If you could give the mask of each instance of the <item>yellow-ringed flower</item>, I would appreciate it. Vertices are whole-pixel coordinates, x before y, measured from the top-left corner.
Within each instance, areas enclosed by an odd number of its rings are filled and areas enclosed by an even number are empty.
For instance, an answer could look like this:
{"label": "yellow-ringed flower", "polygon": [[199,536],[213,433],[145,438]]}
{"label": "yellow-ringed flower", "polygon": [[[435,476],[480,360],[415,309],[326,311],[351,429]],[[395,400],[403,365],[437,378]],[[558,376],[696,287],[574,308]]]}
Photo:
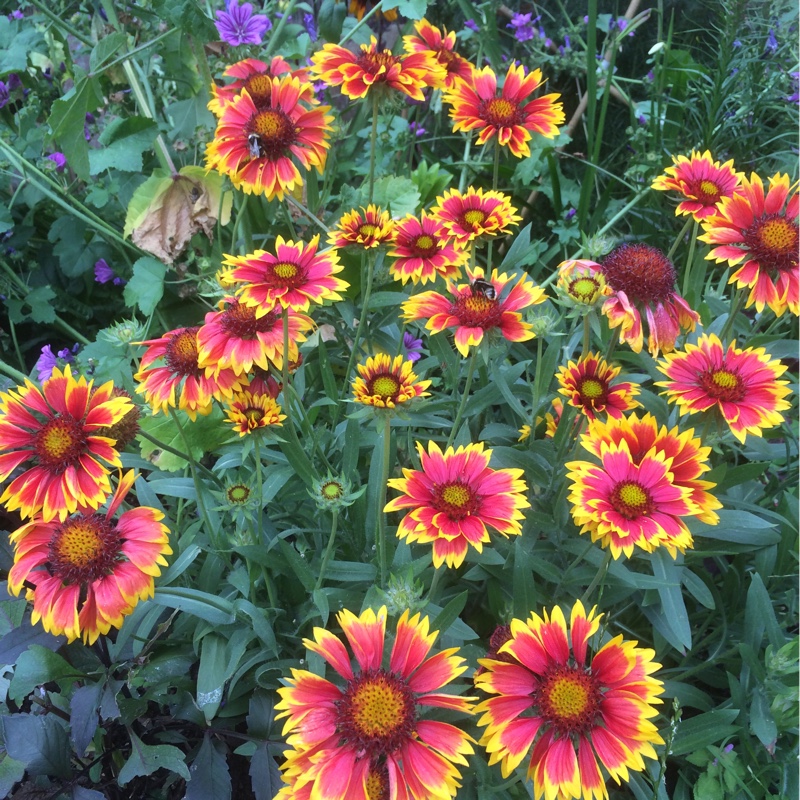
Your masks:
{"label": "yellow-ringed flower", "polygon": [[284,730],[290,749],[282,768],[287,786],[283,798],[325,798],[332,800],[368,800],[390,796],[386,788],[392,786],[392,798],[454,798],[460,777],[457,765],[467,765],[465,755],[473,752],[470,737],[456,726],[428,717],[431,707],[471,714],[470,700],[440,691],[466,670],[456,647],[430,655],[437,632],[429,632],[429,618],[405,611],[399,619],[389,657],[385,658],[386,607],[375,612],[368,608],[358,616],[345,609],[336,616],[356,661],[354,665],[342,639],[322,628],[314,628],[313,638],[302,641],[307,649],[321,656],[338,676],[332,681],[303,669],[295,669],[281,689],[276,718],[285,718]]}
{"label": "yellow-ringed flower", "polygon": [[648,350],[655,358],[660,351],[670,353],[681,330],[693,331],[699,316],[675,290],[676,271],[671,261],[658,249],[642,243],[622,244],[603,259],[600,269],[611,291],[602,308],[611,328],[620,327],[619,343],[627,342],[636,353],[640,352],[644,344],[643,312],[648,324]]}
{"label": "yellow-ringed flower", "polygon": [[120,467],[119,454],[114,440],[104,435],[105,431],[122,420],[134,407],[129,397],[113,395],[113,385],[110,381],[95,389],[84,377],[74,378],[67,364],[62,370],[56,367],[40,389],[27,379],[24,385],[0,394],[0,481],[4,481],[18,468],[30,462],[29,466],[6,487],[0,498],[10,512],[18,510],[23,519],[40,512],[45,522],[57,517],[62,520],[69,514],[84,508],[97,509],[110,493],[109,466]]}
{"label": "yellow-ringed flower", "polygon": [[414,34],[403,37],[404,50],[408,53],[426,53],[434,57],[445,71],[443,80],[436,82],[436,76],[432,74],[431,78],[435,82],[428,84],[437,88],[444,87],[449,88],[459,79],[466,80],[470,77],[474,69],[473,65],[455,51],[456,35],[454,31],[447,32],[446,28],[440,30],[425,19],[414,22]]}
{"label": "yellow-ringed flower", "polygon": [[[134,403],[120,420],[110,425],[97,429],[95,435],[111,439],[115,442],[114,447],[118,452],[122,452],[136,437],[140,430],[139,420],[141,415],[139,407]],[[114,386],[112,392],[112,397],[123,397],[133,401],[132,396],[124,389]]]}
{"label": "yellow-ringed flower", "polygon": [[[169,408],[178,408],[185,411],[193,421],[197,414],[208,415],[211,411],[213,399],[221,400],[229,397],[247,383],[247,376],[238,376],[232,368],[226,368],[210,374],[199,366],[199,352],[197,340],[199,326],[187,328],[181,328],[165,333],[162,337],[137,343],[149,346],[141,360],[139,370],[133,377],[139,384],[135,392],[144,395],[154,414],[167,412]],[[150,366],[160,360],[164,362],[162,366]]]}
{"label": "yellow-ringed flower", "polygon": [[581,439],[581,444],[597,461],[575,461],[567,464],[573,520],[582,527],[581,533],[589,532],[593,540],[610,549],[615,558],[632,555],[635,547],[651,552],[663,545],[673,557],[692,546],[693,540],[683,518],[693,516],[708,524],[717,524],[719,520],[715,510],[722,506],[707,490],[716,486],[711,482],[702,480],[698,477],[710,469],[707,459],[711,448],[702,447],[700,439],[693,437],[693,428],[682,433],[677,429],[659,428],[654,418],[648,414],[641,419],[632,414],[619,420],[593,421]]}
{"label": "yellow-ringed flower", "polygon": [[584,313],[588,311],[609,295],[611,291],[606,284],[605,278],[598,263],[587,259],[575,259],[562,262],[557,267],[558,277],[556,287],[559,297],[568,304]]}
{"label": "yellow-ringed flower", "polygon": [[394,239],[394,222],[390,217],[388,211],[384,211],[374,205],[370,204],[367,209],[361,208],[361,212],[354,209],[344,214],[328,236],[328,243],[335,247],[344,248],[350,246],[360,249],[367,249],[376,248],[382,245],[391,243]]}
{"label": "yellow-ringed flower", "polygon": [[429,396],[425,390],[430,386],[431,380],[418,381],[411,361],[405,361],[403,356],[399,355],[393,358],[386,354],[379,354],[367,359],[366,363],[357,365],[359,376],[353,381],[353,398],[356,402],[382,409],[392,409],[415,398]]}
{"label": "yellow-ringed flower", "polygon": [[307,171],[314,167],[322,173],[329,145],[327,137],[333,117],[326,114],[330,107],[313,105],[308,98],[308,83],[289,75],[273,79],[269,99],[265,104],[258,105],[245,88],[223,109],[213,140],[206,147],[206,166],[229,176],[234,186],[248,194],[263,194],[270,200],[276,197],[282,201],[284,195],[302,184],[302,178],[295,161]]}
{"label": "yellow-ringed flower", "polygon": [[595,419],[598,414],[605,412],[611,417],[618,419],[626,412],[641,405],[633,398],[640,393],[639,388],[630,383],[611,384],[619,374],[622,368],[609,365],[601,355],[591,353],[579,359],[577,363],[569,361],[567,366],[559,367],[557,378],[559,385],[559,393],[567,397],[570,405],[581,410],[589,420]]}
{"label": "yellow-ringed flower", "polygon": [[254,58],[248,58],[231,65],[223,71],[224,76],[235,80],[223,87],[214,83],[211,87],[212,98],[207,107],[218,119],[224,110],[238,95],[245,88],[256,106],[268,106],[272,91],[272,78],[282,76],[290,73],[306,84],[306,100],[311,103],[315,102],[313,87],[308,81],[306,68],[293,71],[291,66],[280,56],[274,56],[269,64]]}
{"label": "yellow-ringed flower", "polygon": [[423,89],[433,80],[443,80],[444,69],[430,53],[414,53],[398,56],[393,55],[389,50],[377,50],[377,40],[373,36],[369,45],[360,45],[360,52],[355,53],[337,44],[327,44],[312,56],[312,71],[317,78],[329,86],[339,86],[343,94],[351,99],[363,99],[371,89],[394,89],[419,102],[424,100]]}
{"label": "yellow-ringed flower", "polygon": [[512,207],[508,196],[496,191],[484,191],[479,188],[469,187],[464,194],[455,189],[446,191],[442,197],[437,198],[437,205],[432,210],[432,214],[442,225],[446,233],[453,238],[460,247],[466,247],[474,240],[507,232],[512,225],[517,225],[521,218],[516,213],[516,208]]}
{"label": "yellow-ringed flower", "polygon": [[691,156],[673,156],[674,166],[665,168],[665,174],[655,179],[651,188],[663,191],[676,191],[683,199],[676,208],[676,215],[691,215],[695,221],[700,222],[717,213],[717,206],[723,197],[732,197],[742,177],[733,167],[733,159],[721,164],[715,160],[707,149],[703,154],[692,150]]}
{"label": "yellow-ringed flower", "polygon": [[738,349],[734,341],[725,349],[717,336],[704,334],[696,344],[687,344],[684,350],[670,354],[657,367],[670,379],[655,385],[666,387],[665,395],[669,401],[678,404],[681,414],[705,412],[716,407],[738,440],[744,443],[747,432],[761,437],[762,430],[782,423],[784,418],[781,412],[789,410],[791,406],[784,398],[791,393],[787,381],[777,380],[788,369],[777,360],[772,360],[763,348]]}
{"label": "yellow-ringed flower", "polygon": [[14,564],[9,573],[8,584],[10,592],[17,596],[26,584],[30,587],[25,595],[33,604],[31,621],[34,625],[41,619],[44,629],[54,635],[65,634],[71,642],[80,636],[90,644],[113,627],[120,628],[124,617],[132,612],[138,601],[154,597],[154,577],[161,575],[159,566],[167,566],[164,556],[172,553],[166,526],[161,523],[163,513],[151,507],[138,507],[125,511],[114,521],[114,516],[136,478],[132,470],[122,476],[105,513],[91,513],[86,509],[60,520],[46,521],[39,515],[13,533],[10,538],[15,547]]}
{"label": "yellow-ringed flower", "polygon": [[795,315],[800,315],[800,277],[798,273],[798,214],[800,203],[796,184],[790,184],[789,174],[776,174],[769,179],[769,190],[765,193],[761,178],[753,172],[749,181],[745,177],[735,195],[721,201],[718,213],[703,222],[704,233],[699,239],[715,246],[706,257],[719,263],[725,261],[732,267],[744,262],[731,276],[729,282],[750,290],[746,306],[754,305],[760,313],[767,305],[779,317],[788,309]]}
{"label": "yellow-ringed flower", "polygon": [[334,275],[342,270],[337,251],[333,249],[318,254],[319,235],[314,236],[308,244],[285,240],[280,235],[276,238],[274,254],[262,250],[243,256],[226,255],[223,263],[229,268],[230,279],[243,285],[235,292],[246,306],[255,307],[257,317],[263,316],[279,305],[295,311],[307,311],[312,303],[321,303],[327,300],[338,301],[342,299],[338,292],[347,289],[349,284]]}
{"label": "yellow-ringed flower", "polygon": [[480,131],[477,142],[481,146],[496,137],[499,146],[507,146],[515,157],[521,158],[530,156],[529,140],[533,131],[547,138],[558,136],[558,126],[565,121],[562,103],[558,102],[559,94],[550,94],[535,98],[530,97],[542,84],[542,70],[536,69],[528,73],[524,67],[512,64],[508,69],[501,92],[497,96],[497,76],[489,66],[474,70],[466,80],[456,80],[443,95],[443,101],[451,106],[450,117],[454,122],[453,131]]}
{"label": "yellow-ringed flower", "polygon": [[[238,375],[252,371],[254,365],[268,371],[271,362],[278,370],[282,369],[284,340],[281,308],[276,308],[259,317],[256,307],[246,305],[232,296],[220,301],[220,310],[207,313],[204,324],[197,331],[198,365],[208,373],[215,374],[221,370],[230,368]],[[290,360],[296,360],[299,353],[297,344],[306,340],[304,334],[314,326],[310,317],[291,311],[288,315]]]}
{"label": "yellow-ringed flower", "polygon": [[500,763],[503,776],[507,777],[528,757],[528,778],[533,781],[535,800],[570,798],[589,800],[607,798],[606,774],[618,784],[628,778],[629,771],[645,770],[644,758],[657,759],[653,744],[664,744],[653,722],[663,689],[662,682],[651,676],[662,666],[654,661],[655,652],[617,635],[593,654],[589,642],[597,633],[602,616],[594,606],[588,614],[579,600],[572,607],[568,626],[563,612],[558,606],[540,616],[532,612],[529,620],[511,619],[509,638],[499,647],[496,656],[480,660],[482,671],[474,677],[476,686],[491,696],[476,707],[476,712],[483,714],[478,723],[486,728],[480,743],[488,750],[490,764]]}
{"label": "yellow-ringed flower", "polygon": [[403,479],[390,479],[386,485],[403,493],[386,504],[384,511],[407,511],[397,530],[397,536],[408,541],[432,545],[433,564],[437,568],[446,563],[448,567],[458,567],[463,563],[470,546],[481,552],[484,544],[491,541],[487,528],[491,528],[505,537],[521,534],[522,509],[531,507],[525,496],[528,488],[522,479],[523,471],[518,469],[493,470],[488,466],[492,451],[485,450],[482,443],[461,446],[454,450],[451,446],[443,453],[436,443],[431,441],[426,452],[421,443],[417,443],[421,470],[403,469]]}
{"label": "yellow-ringed flower", "polygon": [[434,281],[438,275],[448,280],[457,279],[461,276],[461,268],[469,259],[468,251],[456,247],[453,241],[446,233],[442,223],[422,210],[418,218],[411,214],[396,224],[394,246],[388,255],[395,259],[390,268],[391,277],[402,281],[404,286],[410,278],[414,284]]}
{"label": "yellow-ringed flower", "polygon": [[[349,0],[348,10],[349,14],[354,15],[359,22],[363,18],[369,7],[374,7],[377,3],[366,0]],[[381,16],[387,21],[392,22],[396,20],[398,15],[396,8],[382,9],[376,13]]]}
{"label": "yellow-ringed flower", "polygon": [[530,324],[523,321],[520,310],[545,301],[544,290],[529,280],[524,274],[505,296],[501,297],[512,279],[507,273],[500,274],[494,269],[490,279],[486,278],[482,269],[478,267],[473,271],[467,270],[470,283],[460,285],[448,284],[449,298],[430,290],[413,296],[403,303],[402,308],[405,322],[427,319],[426,328],[435,334],[451,327],[456,328],[454,338],[455,346],[464,357],[468,356],[470,347],[479,345],[485,333],[497,330],[505,339],[515,342],[528,340],[534,337]]}
{"label": "yellow-ringed flower", "polygon": [[281,408],[270,394],[258,394],[247,389],[237,393],[226,403],[224,408],[228,422],[232,424],[234,431],[238,432],[241,437],[259,429],[274,426],[280,426],[286,417],[281,412]]}

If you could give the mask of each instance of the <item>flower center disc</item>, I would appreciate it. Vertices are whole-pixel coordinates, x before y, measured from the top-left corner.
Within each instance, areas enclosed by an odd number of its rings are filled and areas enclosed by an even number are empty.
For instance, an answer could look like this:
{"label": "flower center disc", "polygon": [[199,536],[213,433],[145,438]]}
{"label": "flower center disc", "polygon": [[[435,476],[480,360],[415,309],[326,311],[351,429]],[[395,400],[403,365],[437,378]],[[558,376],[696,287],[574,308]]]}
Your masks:
{"label": "flower center disc", "polygon": [[334,481],[325,483],[321,488],[320,491],[321,496],[326,500],[337,500],[343,496],[343,489],[342,485]]}
{"label": "flower center disc", "polygon": [[254,75],[247,79],[244,88],[246,88],[256,106],[262,106],[267,104],[270,99],[272,92],[272,78],[268,75],[263,73]]}
{"label": "flower center disc", "polygon": [[789,221],[783,216],[775,214],[762,219],[745,232],[745,240],[750,247],[756,260],[765,268],[769,270],[782,271],[796,269],[798,264],[798,225]]}
{"label": "flower center disc", "polygon": [[383,399],[392,399],[396,397],[400,387],[398,382],[392,375],[379,375],[371,383],[370,390],[370,394],[379,396]]}
{"label": "flower center disc", "polygon": [[701,180],[697,185],[694,192],[698,199],[709,204],[718,202],[720,197],[720,189],[713,181],[707,180]]}
{"label": "flower center disc", "polygon": [[584,379],[580,387],[580,394],[583,399],[595,400],[603,396],[604,392],[604,387],[599,381],[591,378]]}
{"label": "flower center disc", "polygon": [[388,800],[389,796],[389,785],[388,774],[384,768],[381,772],[381,767],[371,767],[366,780],[366,792],[368,800]]}
{"label": "flower center disc", "polygon": [[459,482],[454,482],[434,487],[433,504],[437,510],[446,514],[452,519],[457,520],[463,519],[476,511],[478,506],[478,499],[469,487]]}
{"label": "flower center disc", "polygon": [[62,472],[70,465],[74,463],[85,450],[86,442],[86,436],[80,423],[70,416],[60,416],[52,420],[48,421],[38,433],[35,440],[35,449],[41,464],[51,470]]}
{"label": "flower center disc", "polygon": [[569,293],[572,298],[582,303],[587,304],[593,303],[597,296],[599,289],[599,284],[594,280],[590,278],[581,278],[574,281],[570,286]]}
{"label": "flower center disc", "polygon": [[98,514],[87,517],[79,516],[70,518],[57,527],[49,546],[48,561],[53,574],[59,577],[66,583],[85,582],[94,580],[110,573],[119,556],[120,539],[116,529],[103,517]]}
{"label": "flower center disc", "polygon": [[362,52],[362,54],[357,60],[358,66],[367,72],[376,75],[388,72],[391,67],[396,63],[397,59],[388,51],[383,51],[378,53],[368,52]]}
{"label": "flower center disc", "polygon": [[710,371],[703,375],[700,380],[703,388],[710,397],[726,402],[738,402],[745,398],[745,388],[743,382],[737,374],[724,369]]}
{"label": "flower center disc", "polygon": [[437,248],[433,237],[424,234],[417,237],[413,245],[416,255],[420,257],[428,257],[436,253]]}
{"label": "flower center disc", "polygon": [[222,327],[232,338],[253,340],[257,338],[257,334],[271,331],[280,320],[280,312],[274,310],[259,318],[256,317],[257,308],[253,306],[247,306],[242,303],[235,302],[228,305],[220,319]]}
{"label": "flower center disc", "polygon": [[603,274],[613,290],[625,292],[629,299],[645,303],[665,301],[673,295],[676,276],[675,268],[669,259],[658,249],[642,243],[623,244],[607,256],[602,263]]}
{"label": "flower center disc", "polygon": [[590,729],[594,723],[602,697],[596,679],[590,674],[578,668],[559,664],[546,673],[534,696],[540,708],[541,716],[554,727],[559,734],[564,735],[584,732]]}
{"label": "flower center disc", "polygon": [[271,272],[274,279],[278,286],[284,286],[291,289],[295,288],[302,283],[304,275],[300,267],[296,264],[289,262],[278,262],[271,265]]}
{"label": "flower center disc", "polygon": [[482,224],[485,220],[487,216],[486,212],[480,209],[471,209],[464,212],[462,216],[462,220],[466,228],[467,227],[474,227]]}
{"label": "flower center disc", "polygon": [[227,494],[227,499],[229,503],[239,505],[244,504],[249,500],[250,494],[250,488],[244,485],[239,484],[228,487]]}
{"label": "flower center disc", "polygon": [[274,109],[259,112],[254,116],[250,124],[253,133],[258,134],[258,142],[261,156],[265,157],[271,160],[276,160],[283,155],[287,148],[296,141],[295,126],[284,112]]}
{"label": "flower center disc", "polygon": [[631,481],[621,481],[613,490],[610,502],[617,512],[627,519],[634,519],[649,513],[652,505],[649,493],[638,483]]}
{"label": "flower center disc", "polygon": [[516,121],[517,113],[517,106],[505,98],[495,98],[488,101],[485,106],[483,116],[490,124],[496,127],[501,127],[513,125]]}
{"label": "flower center disc", "polygon": [[265,415],[263,409],[253,408],[248,408],[243,411],[243,413],[249,425],[257,426],[259,422],[264,419]]}
{"label": "flower center disc", "polygon": [[374,236],[378,231],[378,227],[372,224],[366,223],[359,227],[359,234],[366,238],[370,238]]}
{"label": "flower center disc", "polygon": [[198,375],[198,352],[196,336],[199,327],[192,327],[172,336],[166,346],[164,358],[171,370],[180,375]]}

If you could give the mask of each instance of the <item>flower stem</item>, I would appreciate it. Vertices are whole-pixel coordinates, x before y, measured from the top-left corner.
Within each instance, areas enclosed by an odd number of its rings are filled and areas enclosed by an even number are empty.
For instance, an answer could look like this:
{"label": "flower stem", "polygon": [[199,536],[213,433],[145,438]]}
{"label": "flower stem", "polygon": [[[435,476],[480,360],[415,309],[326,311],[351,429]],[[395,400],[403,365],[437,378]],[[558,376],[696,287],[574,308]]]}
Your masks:
{"label": "flower stem", "polygon": [[741,289],[736,296],[727,320],[720,334],[720,339],[723,344],[724,345],[728,336],[732,330],[735,319],[743,307],[747,296],[747,289]]}
{"label": "flower stem", "polygon": [[284,409],[287,425],[294,437],[296,437],[291,405],[291,399],[289,389],[289,360],[290,356],[289,345],[289,330],[288,307],[284,306],[282,310],[283,338],[282,369],[282,374]]}
{"label": "flower stem", "polygon": [[590,348],[590,337],[591,333],[589,315],[585,314],[583,318],[583,333],[582,356],[585,357],[588,355]]}
{"label": "flower stem", "polygon": [[283,10],[283,15],[275,27],[270,36],[265,49],[259,57],[266,61],[272,52],[280,42],[280,37],[285,26],[291,19],[297,0],[289,0],[288,4]]}
{"label": "flower stem", "polygon": [[299,202],[293,197],[287,194],[286,197],[289,203],[302,212],[307,218],[313,222],[322,230],[327,233],[330,231],[330,228],[304,205]]}
{"label": "flower stem", "polygon": [[370,161],[368,183],[368,204],[372,203],[374,194],[375,168],[376,157],[377,139],[378,117],[379,113],[378,108],[378,97],[373,88],[372,95],[372,123],[370,139]]}
{"label": "flower stem", "polygon": [[0,358],[0,372],[4,373],[22,385],[28,377],[28,376],[19,371],[7,364]]}
{"label": "flower stem", "polygon": [[391,426],[391,417],[387,414],[384,421],[383,440],[383,453],[381,479],[379,487],[379,498],[377,511],[378,525],[376,534],[381,588],[385,588],[386,584],[387,564],[386,521],[384,510],[386,503],[387,486],[390,464]]}
{"label": "flower stem", "polygon": [[605,579],[612,557],[611,550],[607,550],[603,561],[599,567],[594,577],[581,598],[581,602],[586,606],[593,591]]}
{"label": "flower stem", "polygon": [[323,583],[326,569],[334,548],[336,538],[338,522],[338,510],[334,509],[332,515],[331,531],[327,545],[320,568],[318,577],[314,591],[319,590]]}
{"label": "flower stem", "polygon": [[464,389],[453,426],[447,442],[446,449],[450,447],[455,439],[464,414],[469,395],[477,359],[477,347],[474,347],[470,359],[469,366]]}
{"label": "flower stem", "polygon": [[[532,390],[532,424],[532,433],[536,426],[536,418],[540,401],[540,396],[541,390],[540,388],[541,374],[542,354],[543,346],[541,337],[537,337],[537,356],[534,374],[534,378]],[[532,442],[534,438],[533,434],[531,438]]]}
{"label": "flower stem", "polygon": [[173,447],[163,442],[140,428],[137,435],[149,441],[160,449],[170,453],[185,460],[191,464],[194,463],[195,467],[220,488],[223,484],[219,477],[209,469],[194,461],[192,456]]}
{"label": "flower stem", "polygon": [[688,295],[691,286],[691,272],[696,248],[697,236],[698,222],[694,221],[689,250],[684,273],[683,288],[682,294],[685,299]]}
{"label": "flower stem", "polygon": [[667,259],[672,260],[673,256],[688,230],[692,221],[691,216],[685,223],[674,241],[667,254]]}

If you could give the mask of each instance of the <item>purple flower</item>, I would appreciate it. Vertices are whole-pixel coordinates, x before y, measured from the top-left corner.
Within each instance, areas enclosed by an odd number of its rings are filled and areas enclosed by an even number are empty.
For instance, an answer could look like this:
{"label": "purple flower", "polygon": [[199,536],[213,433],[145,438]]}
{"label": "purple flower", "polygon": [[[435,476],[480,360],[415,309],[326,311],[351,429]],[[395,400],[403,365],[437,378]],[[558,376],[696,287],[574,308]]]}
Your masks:
{"label": "purple flower", "polygon": [[64,171],[67,163],[67,160],[63,153],[59,152],[54,153],[49,155],[46,158],[54,163],[56,171],[60,173]]}
{"label": "purple flower", "polygon": [[[535,32],[532,22],[532,14],[529,13],[525,14],[513,14],[510,24],[509,22],[506,27],[513,29],[515,38],[520,42],[524,42],[534,38]],[[538,17],[534,21],[538,21]]]}
{"label": "purple flower", "polygon": [[54,368],[58,366],[58,358],[52,351],[51,347],[49,344],[42,347],[40,356],[35,365],[37,371],[38,381],[41,383],[49,379]]}
{"label": "purple flower", "polygon": [[415,134],[415,136],[420,137],[426,133],[426,129],[418,124],[416,121],[412,121],[409,125],[409,130]]}
{"label": "purple flower", "polygon": [[15,19],[19,20],[24,19],[24,15],[22,11],[18,9],[12,11],[8,16],[9,19]]}
{"label": "purple flower", "polygon": [[464,26],[469,29],[475,32],[479,32],[479,27],[477,23],[472,19],[465,20]]}
{"label": "purple flower", "polygon": [[126,281],[122,278],[117,276],[113,269],[108,264],[105,260],[101,258],[96,262],[94,267],[95,279],[96,282],[103,284],[110,282],[117,286],[125,285]]}
{"label": "purple flower", "polygon": [[8,85],[2,81],[0,81],[0,109],[6,106],[10,98],[10,94]]}
{"label": "purple flower", "polygon": [[403,337],[403,345],[406,350],[408,360],[413,363],[420,359],[422,354],[422,347],[423,343],[421,339],[417,339],[410,332],[404,332]]}
{"label": "purple flower", "polygon": [[304,26],[312,42],[317,42],[318,36],[314,15],[310,13],[306,13],[303,18],[304,20]]}
{"label": "purple flower", "polygon": [[232,46],[238,46],[244,44],[254,44],[258,45],[262,43],[264,33],[271,29],[272,23],[266,16],[260,15],[253,16],[253,7],[251,3],[244,3],[240,6],[237,0],[226,0],[226,11],[216,11],[216,26],[222,40]]}
{"label": "purple flower", "polygon": [[774,29],[770,29],[767,42],[765,48],[766,53],[774,54],[778,50],[779,46],[775,33]]}
{"label": "purple flower", "polygon": [[570,220],[577,214],[577,210],[574,208],[570,208],[565,215],[565,220],[569,221]]}

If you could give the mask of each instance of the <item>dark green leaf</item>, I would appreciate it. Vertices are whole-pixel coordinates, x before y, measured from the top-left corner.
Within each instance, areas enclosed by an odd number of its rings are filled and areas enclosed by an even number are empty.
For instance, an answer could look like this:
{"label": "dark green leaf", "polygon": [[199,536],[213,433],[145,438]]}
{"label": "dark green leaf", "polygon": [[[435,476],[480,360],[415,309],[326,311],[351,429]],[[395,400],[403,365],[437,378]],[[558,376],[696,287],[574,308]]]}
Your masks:
{"label": "dark green leaf", "polygon": [[225,756],[206,733],[202,744],[189,770],[191,778],[187,784],[184,800],[231,800],[232,786],[230,774]]}
{"label": "dark green leaf", "polygon": [[0,723],[7,753],[12,758],[24,763],[29,775],[48,775],[66,779],[71,776],[69,761],[70,748],[66,731],[62,724],[58,722],[54,715],[35,715],[23,713],[0,717]]}
{"label": "dark green leaf", "polygon": [[99,723],[98,713],[103,685],[98,683],[93,683],[79,688],[73,693],[70,703],[70,721],[71,737],[78,756],[83,757],[89,744],[92,740]]}
{"label": "dark green leaf", "polygon": [[27,21],[21,26],[17,20],[11,20],[3,14],[0,18],[0,77],[12,72],[24,72],[27,68],[29,55],[35,51],[43,42],[41,31],[35,26]]}
{"label": "dark green leaf", "polygon": [[329,42],[338,42],[341,38],[343,22],[347,13],[347,4],[333,0],[323,0],[318,13],[317,20],[319,35],[325,40]]}
{"label": "dark green leaf", "polygon": [[715,743],[736,733],[739,727],[733,724],[739,714],[739,709],[720,709],[701,714],[685,721],[681,721],[678,727],[672,750],[672,755],[683,755]]}
{"label": "dark green leaf", "polygon": [[249,703],[249,712],[246,719],[248,728],[248,735],[262,739],[268,738],[272,730],[274,714],[274,703],[271,696],[260,692],[256,692],[251,697]]}
{"label": "dark green leaf", "polygon": [[359,562],[333,561],[329,563],[326,572],[326,580],[333,580],[343,582],[371,582],[375,580],[376,574],[376,568],[374,564]]}
{"label": "dark green leaf", "polygon": [[219,635],[212,633],[205,636],[202,641],[197,681],[196,703],[203,713],[208,724],[213,719],[222,702],[226,675],[226,639]]}
{"label": "dark green leaf", "polygon": [[328,598],[324,590],[320,589],[315,589],[312,596],[314,603],[320,614],[323,626],[327,625],[330,612]]}
{"label": "dark green leaf", "polygon": [[654,577],[661,583],[658,589],[664,618],[678,640],[687,650],[691,648],[692,637],[690,624],[681,589],[681,580],[684,569],[682,565],[677,565],[664,548],[659,548],[651,556]]}
{"label": "dark green leaf", "polygon": [[33,645],[40,645],[52,650],[56,650],[67,641],[65,636],[56,637],[38,628],[27,623],[11,631],[0,639],[0,664],[14,664],[20,655]]}
{"label": "dark green leaf", "polygon": [[754,690],[750,707],[750,727],[752,732],[766,748],[770,750],[774,748],[777,737],[777,727],[770,709],[770,703],[762,686],[757,686]]}
{"label": "dark green leaf", "polygon": [[437,631],[441,634],[445,634],[465,607],[469,592],[464,591],[451,600],[436,617],[431,624],[430,631]]}
{"label": "dark green leaf", "polygon": [[425,15],[428,5],[428,0],[397,0],[394,4],[400,14],[409,19],[418,20],[422,19]]}
{"label": "dark green leaf", "polygon": [[252,783],[253,792],[257,800],[273,800],[283,783],[280,772],[272,755],[268,744],[264,742],[259,744],[251,759],[251,763],[249,772]]}
{"label": "dark green leaf", "polygon": [[166,268],[164,264],[151,256],[143,256],[133,264],[133,275],[124,288],[123,297],[128,307],[138,306],[142,313],[148,316],[153,313],[163,294],[164,278],[166,274]]}
{"label": "dark green leaf", "polygon": [[163,745],[151,746],[144,743],[131,731],[129,731],[131,742],[131,754],[119,773],[117,781],[120,786],[124,786],[137,776],[147,776],[161,768],[167,769],[179,775],[188,781],[191,777],[185,762],[183,753],[176,747],[171,745]]}
{"label": "dark green leaf", "polygon": [[31,309],[29,316],[34,323],[49,324],[55,320],[55,308],[52,301],[55,299],[56,295],[50,286],[42,286],[34,289],[26,295],[25,300]]}
{"label": "dark green leaf", "polygon": [[536,608],[535,601],[536,596],[534,575],[530,562],[533,557],[527,548],[531,545],[524,541],[522,536],[515,537],[514,548],[513,586],[514,616],[520,619],[527,619],[531,612]]}
{"label": "dark green leaf", "polygon": [[96,73],[102,70],[107,63],[110,63],[119,50],[127,43],[127,36],[124,32],[116,31],[102,37],[91,51],[90,58],[90,69],[92,73]]}
{"label": "dark green leaf", "polygon": [[84,787],[78,786],[73,786],[72,791],[71,800],[106,800],[106,796],[98,791]]}
{"label": "dark green leaf", "polygon": [[0,796],[11,797],[11,792],[14,785],[23,778],[25,771],[25,764],[7,755],[2,755],[0,758]]}
{"label": "dark green leaf", "polygon": [[311,571],[306,562],[292,545],[283,539],[278,539],[278,545],[279,549],[292,571],[307,591],[312,592],[315,585],[316,581],[314,574]]}
{"label": "dark green leaf", "polygon": [[108,126],[100,137],[100,143],[107,146],[103,148],[91,150],[89,154],[90,172],[92,176],[111,168],[127,172],[140,172],[143,167],[142,154],[150,149],[158,131],[157,125],[151,120],[141,117],[132,117],[124,119],[117,119]]}
{"label": "dark green leaf", "polygon": [[14,675],[11,681],[8,692],[11,699],[18,702],[25,698],[35,687],[52,681],[58,682],[65,678],[75,679],[85,677],[81,671],[76,669],[58,654],[40,645],[32,644],[17,660]]}
{"label": "dark green leaf", "polygon": [[167,607],[176,608],[216,625],[223,624],[228,624],[234,621],[235,615],[235,610],[232,604],[226,600],[195,589],[180,587],[160,587],[156,589],[154,602]]}
{"label": "dark green leaf", "polygon": [[777,621],[771,599],[761,577],[758,573],[753,573],[751,585],[747,593],[745,612],[745,640],[756,653],[760,648],[763,634],[766,629],[769,640],[773,647],[778,649],[785,644],[785,638]]}

